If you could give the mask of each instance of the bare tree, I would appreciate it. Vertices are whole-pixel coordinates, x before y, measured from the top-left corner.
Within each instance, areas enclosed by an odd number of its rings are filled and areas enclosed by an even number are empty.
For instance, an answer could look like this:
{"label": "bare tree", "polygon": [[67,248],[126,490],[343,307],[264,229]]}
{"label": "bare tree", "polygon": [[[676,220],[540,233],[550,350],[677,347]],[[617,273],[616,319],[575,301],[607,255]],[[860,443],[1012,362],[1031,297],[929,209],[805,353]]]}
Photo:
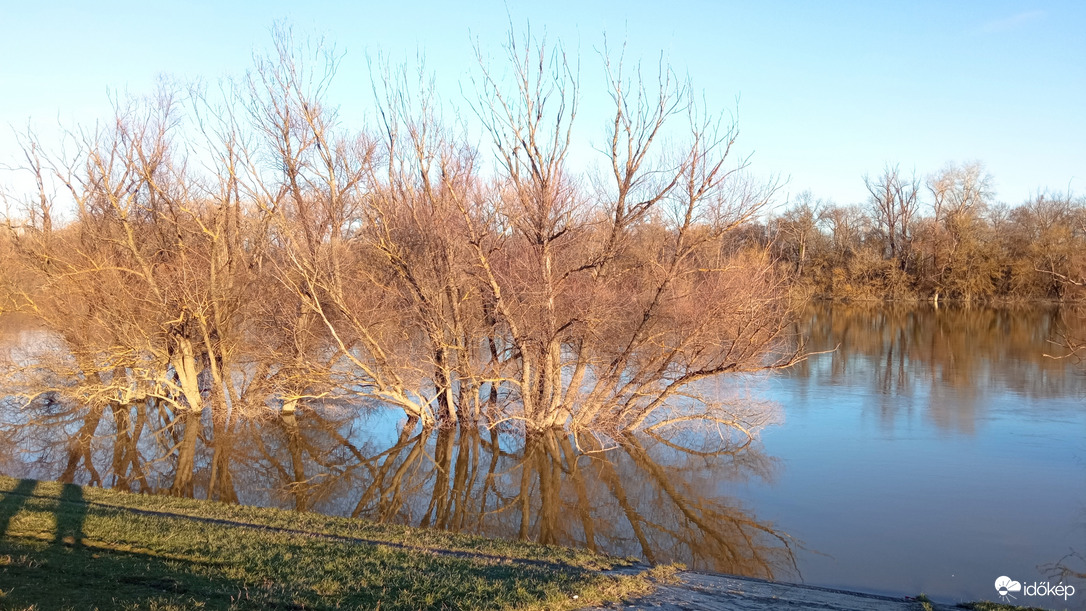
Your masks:
{"label": "bare tree", "polygon": [[[350,397],[354,408],[394,407],[426,426],[516,421],[531,432],[568,426],[618,430],[697,420],[715,421],[749,436],[768,420],[760,410],[725,402],[701,385],[713,376],[787,366],[799,357],[799,343],[791,336],[784,279],[764,249],[727,238],[767,204],[776,187],[752,184],[730,154],[738,129],[695,103],[690,87],[663,65],[652,88],[625,73],[621,59],[603,65],[614,112],[604,153],[610,169],[607,184],[593,183],[569,166],[580,83],[578,72],[558,47],[510,35],[508,81],[482,63],[474,109],[489,138],[490,166],[461,130],[446,123],[426,70],[379,70],[372,81],[378,112],[373,132],[347,130],[324,99],[339,59],[332,48],[296,44],[285,29],[244,80],[222,86],[222,97],[204,87],[164,88],[153,98],[119,105],[108,129],[71,134],[75,155],[54,158],[28,137],[25,169],[36,179],[39,193],[26,201],[25,226],[7,225],[4,244],[19,260],[7,306],[29,312],[64,348],[19,370],[25,413],[65,419],[80,431],[69,449],[67,479],[82,465],[94,471],[92,443],[106,425],[117,440],[110,471],[120,485],[148,481],[140,438],[149,430],[157,459],[174,465],[171,492],[190,496],[203,480],[209,497],[235,500],[230,465],[237,431],[274,410],[280,410],[287,446],[301,448],[291,414]],[[56,184],[75,205],[72,221],[58,222]],[[664,149],[663,134],[686,134],[685,145]]]}
{"label": "bare tree", "polygon": [[[496,314],[507,330],[515,374],[509,378],[530,428],[552,428],[571,419],[580,426],[637,427],[693,383],[716,374],[760,369],[792,363],[795,351],[770,362],[762,358],[784,336],[784,309],[779,284],[765,259],[735,257],[722,248],[722,236],[753,217],[773,190],[757,191],[741,180],[741,166],[726,163],[737,132],[735,126],[721,128],[721,118],[704,115],[671,71],[661,66],[655,92],[624,76],[621,63],[607,65],[615,109],[608,154],[615,183],[609,190],[582,196],[566,166],[579,83],[562,50],[511,36],[508,45],[514,85],[507,90],[484,64],[481,102],[476,110],[491,137],[501,171],[502,189],[479,209],[463,209],[475,255]],[[685,114],[689,140],[676,156],[652,163],[654,146],[664,125]],[[508,233],[488,233],[487,218],[511,229]],[[697,416],[713,419],[714,404]],[[653,213],[662,223],[639,223]]]}
{"label": "bare tree", "polygon": [[908,266],[911,253],[912,228],[914,217],[918,210],[919,181],[915,176],[908,178],[902,175],[898,167],[887,166],[880,177],[875,179],[865,176],[864,181],[871,198],[871,208],[873,221],[886,246],[886,255],[904,270]]}
{"label": "bare tree", "polygon": [[925,224],[924,239],[927,260],[921,264],[929,269],[928,278],[933,300],[937,303],[940,295],[949,295],[967,300],[989,294],[995,289],[994,278],[998,273],[995,262],[989,255],[991,250],[983,248],[986,228],[983,220],[991,195],[991,178],[978,161],[960,166],[951,163],[928,179],[927,186],[932,195],[934,216]]}
{"label": "bare tree", "polygon": [[[363,392],[426,424],[515,419],[531,429],[559,428],[571,420],[581,426],[637,427],[690,383],[719,373],[785,365],[795,354],[763,362],[769,349],[785,339],[783,293],[767,259],[728,252],[720,237],[752,218],[773,190],[756,191],[725,163],[736,132],[701,114],[673,73],[662,66],[655,94],[622,74],[621,64],[606,66],[616,111],[608,154],[614,187],[591,193],[567,166],[580,83],[561,49],[510,36],[511,88],[484,63],[474,110],[492,139],[498,175],[484,179],[477,151],[444,124],[427,74],[382,68],[374,83],[381,135],[375,139],[342,134],[321,100],[324,85],[336,69],[329,56],[314,79],[284,37],[273,61],[262,62],[250,80],[249,111],[282,175],[262,177],[251,191],[276,216],[286,255],[281,273],[284,283],[326,327]],[[659,156],[655,145],[665,125],[685,115],[692,143],[672,159]],[[633,304],[622,287],[637,287]],[[660,351],[661,338],[673,343]]]}
{"label": "bare tree", "polygon": [[[239,419],[259,414],[281,385],[276,382],[293,372],[279,363],[280,342],[265,335],[268,310],[260,310],[274,277],[265,272],[269,249],[267,210],[246,203],[238,181],[242,156],[238,130],[227,113],[214,125],[202,121],[197,132],[208,138],[214,173],[197,177],[185,161],[196,143],[179,138],[185,101],[176,90],[164,89],[154,99],[119,106],[111,129],[78,135],[76,157],[28,166],[41,188],[50,176],[64,185],[76,208],[75,221],[62,228],[34,224],[17,239],[22,261],[35,276],[21,308],[63,339],[66,350],[54,360],[35,365],[52,383],[30,387],[26,394],[28,405],[47,392],[60,392],[77,409],[86,410],[84,441],[92,438],[107,407],[117,434],[131,441],[114,462],[135,464],[132,447],[152,412],[162,415],[163,428],[156,432],[162,453],[176,465],[172,492],[191,496],[200,438],[211,448],[209,496],[234,497],[221,464],[228,462],[230,432]],[[212,432],[204,437],[202,421],[209,415]],[[194,97],[189,107],[198,115],[203,102]],[[29,218],[45,219],[45,210]]]}
{"label": "bare tree", "polygon": [[817,242],[820,237],[819,221],[823,214],[821,201],[816,202],[811,191],[804,191],[798,195],[794,204],[778,218],[775,224],[775,231],[779,237],[777,247],[784,256],[783,258],[794,263],[795,274],[802,274],[813,249],[818,247]]}

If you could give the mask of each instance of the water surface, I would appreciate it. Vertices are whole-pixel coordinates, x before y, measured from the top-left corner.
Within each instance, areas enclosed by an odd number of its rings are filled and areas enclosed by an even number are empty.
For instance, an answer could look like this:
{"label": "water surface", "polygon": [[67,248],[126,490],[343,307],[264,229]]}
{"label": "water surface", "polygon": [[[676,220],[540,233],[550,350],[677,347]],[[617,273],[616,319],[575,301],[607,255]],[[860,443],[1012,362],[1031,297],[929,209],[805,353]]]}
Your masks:
{"label": "water surface", "polygon": [[[1005,574],[1021,582],[1058,581],[1060,567],[1086,573],[1086,561],[1065,555],[1086,551],[1086,367],[1044,356],[1064,353],[1055,342],[1065,330],[1081,333],[1079,318],[1051,309],[818,308],[807,318],[812,350],[839,349],[813,357],[793,371],[765,382],[764,392],[786,406],[787,422],[763,433],[764,452],[782,460],[780,476],[772,486],[753,481],[737,495],[756,508],[760,518],[780,525],[806,544],[797,561],[807,582],[890,593],[926,592],[936,598],[953,601],[995,598],[994,579]],[[1019,604],[1064,607],[1053,598],[1019,598]],[[1086,591],[1066,604],[1081,607]]]}
{"label": "water surface", "polygon": [[[235,422],[216,459],[210,447],[201,455],[196,496],[208,496],[212,470],[226,470],[211,496],[223,500],[279,506],[502,537],[578,546],[658,562],[678,561],[697,569],[897,595],[925,594],[949,602],[995,598],[994,580],[1004,574],[1022,582],[1073,583],[1080,592],[1066,604],[1053,598],[1021,598],[1016,602],[1051,607],[1083,607],[1086,583],[1074,574],[1086,569],[1086,366],[1044,356],[1060,353],[1059,334],[1083,331],[1079,317],[1054,309],[825,307],[808,310],[800,326],[814,355],[793,369],[768,377],[720,382],[720,392],[775,402],[785,418],[751,443],[702,427],[656,436],[543,435],[526,439],[514,431],[424,431],[407,428],[393,411],[345,409]],[[96,431],[88,463],[75,455],[73,440],[84,422],[69,413],[30,422],[9,408],[5,411],[0,469],[8,475],[74,479],[154,492],[168,487],[172,477],[151,417],[135,441],[120,442],[108,413]]]}

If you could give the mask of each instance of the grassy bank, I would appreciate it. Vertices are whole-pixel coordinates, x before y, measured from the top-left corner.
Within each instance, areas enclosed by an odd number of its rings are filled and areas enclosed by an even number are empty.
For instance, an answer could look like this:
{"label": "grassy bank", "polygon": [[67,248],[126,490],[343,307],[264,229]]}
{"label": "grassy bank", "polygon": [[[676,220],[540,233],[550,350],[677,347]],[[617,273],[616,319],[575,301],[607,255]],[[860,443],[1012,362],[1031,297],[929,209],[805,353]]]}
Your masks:
{"label": "grassy bank", "polygon": [[986,601],[982,602],[967,603],[957,606],[972,611],[1046,611],[1045,609],[1029,606],[1019,606]]}
{"label": "grassy bank", "polygon": [[0,609],[89,609],[93,608],[204,609],[567,609],[648,589],[647,577],[611,577],[598,572],[624,562],[579,550],[495,540],[318,515],[129,493],[0,477]]}

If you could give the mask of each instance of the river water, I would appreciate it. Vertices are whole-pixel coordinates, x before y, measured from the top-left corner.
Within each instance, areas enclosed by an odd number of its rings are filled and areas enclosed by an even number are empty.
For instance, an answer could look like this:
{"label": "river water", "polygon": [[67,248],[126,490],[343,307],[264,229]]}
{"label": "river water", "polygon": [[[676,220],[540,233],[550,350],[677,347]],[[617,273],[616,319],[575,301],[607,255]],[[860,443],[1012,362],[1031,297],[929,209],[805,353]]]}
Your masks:
{"label": "river water", "polygon": [[778,478],[772,483],[752,481],[732,494],[754,509],[760,519],[770,521],[804,541],[797,563],[808,583],[897,594],[925,592],[936,599],[950,601],[996,599],[994,580],[1005,575],[1025,585],[1047,581],[1056,586],[1064,569],[1079,573],[1079,579],[1063,575],[1080,590],[1074,600],[1019,596],[1016,603],[1058,608],[1083,606],[1086,541],[1086,365],[1045,357],[1065,353],[1056,342],[1064,332],[1082,333],[1078,317],[1047,308],[1013,310],[882,308],[820,308],[808,317],[812,351],[837,348],[836,352],[813,357],[793,371],[765,382],[765,393],[785,406],[786,423],[762,434],[764,453],[782,460]]}
{"label": "river water", "polygon": [[[720,391],[739,400],[768,401],[784,418],[749,444],[707,428],[685,429],[663,437],[641,434],[617,438],[558,434],[526,439],[512,431],[405,431],[402,419],[390,411],[333,410],[236,424],[223,468],[228,469],[230,494],[239,501],[593,549],[658,562],[678,561],[696,569],[895,595],[926,594],[945,602],[996,598],[994,580],[1005,575],[1022,583],[1072,584],[1078,591],[1071,599],[1018,595],[1017,604],[1081,608],[1086,597],[1086,365],[1045,356],[1061,354],[1059,335],[1084,331],[1081,317],[1052,307],[1018,309],[819,306],[804,313],[800,327],[812,356],[793,369],[768,376],[720,382]],[[49,427],[6,413],[0,471],[15,476],[59,478],[70,463],[70,439],[80,422],[58,417]],[[92,463],[103,484],[155,491],[170,485],[169,460],[153,460],[162,450],[149,435],[140,442],[141,480],[120,480],[109,471],[117,455],[108,422],[96,431]],[[201,457],[196,496],[205,496],[213,461],[209,451]],[[77,481],[90,481],[85,464],[74,474]]]}

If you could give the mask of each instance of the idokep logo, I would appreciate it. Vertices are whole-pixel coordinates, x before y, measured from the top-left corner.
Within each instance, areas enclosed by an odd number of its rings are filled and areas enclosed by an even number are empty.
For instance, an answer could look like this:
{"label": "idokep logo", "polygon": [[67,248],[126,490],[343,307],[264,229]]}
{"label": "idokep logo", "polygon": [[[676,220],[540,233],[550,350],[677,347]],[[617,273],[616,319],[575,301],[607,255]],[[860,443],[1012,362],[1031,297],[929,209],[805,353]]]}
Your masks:
{"label": "idokep logo", "polygon": [[1050,596],[1062,597],[1065,601],[1076,592],[1074,586],[1065,585],[1061,582],[1054,586],[1047,582],[1035,582],[1024,587],[1020,582],[1012,580],[1009,576],[1000,576],[995,582],[995,587],[1001,599],[1005,602],[1015,598],[1012,593],[1021,593],[1029,597],[1039,596],[1043,597]]}
{"label": "idokep logo", "polygon": [[1001,599],[1005,602],[1015,598],[1011,593],[1014,592],[1020,592],[1022,588],[1020,582],[1012,580],[1012,579],[1006,576],[1000,576],[995,582],[995,587]]}

